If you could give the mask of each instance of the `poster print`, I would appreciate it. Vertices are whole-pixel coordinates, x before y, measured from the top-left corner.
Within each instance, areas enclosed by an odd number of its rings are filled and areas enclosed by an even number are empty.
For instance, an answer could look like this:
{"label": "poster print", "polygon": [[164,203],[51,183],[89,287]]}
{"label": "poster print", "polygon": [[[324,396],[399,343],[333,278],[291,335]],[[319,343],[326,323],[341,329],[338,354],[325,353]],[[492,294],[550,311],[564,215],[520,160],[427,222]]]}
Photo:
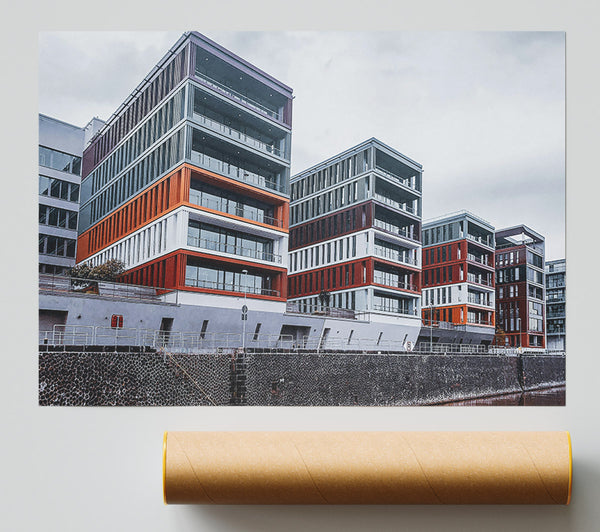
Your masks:
{"label": "poster print", "polygon": [[565,404],[565,263],[564,32],[477,33],[225,32],[211,34],[183,33],[41,33],[40,40],[39,229],[40,348],[39,399],[41,405],[348,405]]}

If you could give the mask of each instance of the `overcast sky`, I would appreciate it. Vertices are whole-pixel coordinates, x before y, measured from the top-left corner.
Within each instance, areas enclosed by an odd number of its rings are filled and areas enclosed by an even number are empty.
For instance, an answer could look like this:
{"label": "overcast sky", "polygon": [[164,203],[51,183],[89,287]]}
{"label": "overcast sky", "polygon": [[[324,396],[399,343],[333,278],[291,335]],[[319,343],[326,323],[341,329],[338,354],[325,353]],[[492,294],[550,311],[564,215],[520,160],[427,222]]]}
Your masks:
{"label": "overcast sky", "polygon": [[[338,32],[215,32],[198,30],[294,89],[292,152],[292,175],[373,136],[423,165],[423,219],[465,209],[491,222],[497,229],[523,223],[546,236],[546,260],[565,257],[565,35],[558,32],[476,33]],[[177,32],[57,32],[40,34],[39,93],[39,112],[83,127],[94,115],[106,120],[181,35]]]}

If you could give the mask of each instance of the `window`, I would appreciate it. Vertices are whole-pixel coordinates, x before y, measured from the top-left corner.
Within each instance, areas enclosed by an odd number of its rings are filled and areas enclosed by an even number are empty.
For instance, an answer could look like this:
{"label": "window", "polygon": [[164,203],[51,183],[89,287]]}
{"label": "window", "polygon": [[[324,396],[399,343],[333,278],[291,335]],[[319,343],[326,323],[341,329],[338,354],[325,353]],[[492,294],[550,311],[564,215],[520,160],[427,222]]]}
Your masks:
{"label": "window", "polygon": [[39,146],[39,165],[50,168],[77,175],[80,175],[81,171],[81,157],[69,154],[56,150],[42,146]]}
{"label": "window", "polygon": [[39,194],[45,196],[49,196],[73,202],[79,202],[79,185],[77,184],[41,175],[39,175]]}
{"label": "window", "polygon": [[42,234],[39,234],[39,253],[42,254],[59,256],[73,258],[75,257],[75,253],[76,241],[73,239],[69,239]]}

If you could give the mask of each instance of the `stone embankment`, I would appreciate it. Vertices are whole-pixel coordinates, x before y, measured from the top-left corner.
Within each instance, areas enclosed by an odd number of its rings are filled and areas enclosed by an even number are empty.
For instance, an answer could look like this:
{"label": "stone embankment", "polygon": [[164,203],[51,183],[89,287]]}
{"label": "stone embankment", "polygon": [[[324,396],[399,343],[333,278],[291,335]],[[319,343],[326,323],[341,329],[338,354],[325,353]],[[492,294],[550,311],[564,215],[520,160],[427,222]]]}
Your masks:
{"label": "stone embankment", "polygon": [[302,406],[341,406],[350,405],[375,406],[423,405],[505,394],[565,384],[565,356],[538,355],[428,354],[419,353],[379,354],[324,352],[262,352],[197,354],[160,352],[138,349],[116,351],[112,348],[87,347],[85,351],[67,351],[51,346],[42,346],[39,356],[39,401],[41,405],[99,406],[103,405],[144,406],[261,405]]}

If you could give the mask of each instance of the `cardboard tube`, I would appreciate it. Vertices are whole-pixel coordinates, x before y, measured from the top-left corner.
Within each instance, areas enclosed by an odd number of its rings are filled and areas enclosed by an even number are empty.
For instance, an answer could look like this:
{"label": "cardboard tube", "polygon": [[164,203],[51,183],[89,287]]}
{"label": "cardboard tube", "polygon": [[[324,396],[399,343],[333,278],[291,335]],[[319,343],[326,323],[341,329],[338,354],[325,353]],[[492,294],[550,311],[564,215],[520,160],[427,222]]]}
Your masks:
{"label": "cardboard tube", "polygon": [[569,504],[571,488],[571,439],[567,432],[167,432],[164,437],[163,464],[164,503],[219,504]]}

